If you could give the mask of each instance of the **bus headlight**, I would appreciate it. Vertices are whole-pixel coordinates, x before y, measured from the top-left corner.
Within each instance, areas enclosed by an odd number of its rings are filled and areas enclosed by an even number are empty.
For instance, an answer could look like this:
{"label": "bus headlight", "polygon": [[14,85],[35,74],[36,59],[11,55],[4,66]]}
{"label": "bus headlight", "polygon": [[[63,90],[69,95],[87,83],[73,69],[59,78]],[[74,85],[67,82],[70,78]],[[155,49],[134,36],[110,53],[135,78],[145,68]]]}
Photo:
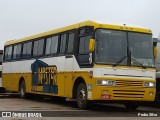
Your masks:
{"label": "bus headlight", "polygon": [[144,87],[156,87],[156,84],[153,82],[144,82]]}
{"label": "bus headlight", "polygon": [[115,86],[115,81],[113,80],[97,80],[96,83],[97,85],[102,86]]}

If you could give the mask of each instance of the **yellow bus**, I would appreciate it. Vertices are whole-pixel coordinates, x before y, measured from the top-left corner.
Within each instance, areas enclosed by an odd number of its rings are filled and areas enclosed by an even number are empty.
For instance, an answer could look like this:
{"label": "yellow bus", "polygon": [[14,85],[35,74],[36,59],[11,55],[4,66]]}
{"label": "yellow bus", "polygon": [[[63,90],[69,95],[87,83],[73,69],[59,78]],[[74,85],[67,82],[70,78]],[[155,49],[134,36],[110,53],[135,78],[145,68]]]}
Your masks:
{"label": "yellow bus", "polygon": [[19,39],[6,42],[4,47],[3,70],[2,69],[3,86],[8,91],[19,92],[22,98],[26,98],[28,94],[35,94],[64,97],[68,99],[76,100],[79,108],[81,109],[85,109],[93,102],[122,102],[128,109],[136,109],[138,106],[137,102],[154,101],[156,90],[156,86],[155,76],[156,72],[153,54],[152,33],[150,29],[122,24],[112,24],[88,20],[83,22],[82,22],[58,29]]}

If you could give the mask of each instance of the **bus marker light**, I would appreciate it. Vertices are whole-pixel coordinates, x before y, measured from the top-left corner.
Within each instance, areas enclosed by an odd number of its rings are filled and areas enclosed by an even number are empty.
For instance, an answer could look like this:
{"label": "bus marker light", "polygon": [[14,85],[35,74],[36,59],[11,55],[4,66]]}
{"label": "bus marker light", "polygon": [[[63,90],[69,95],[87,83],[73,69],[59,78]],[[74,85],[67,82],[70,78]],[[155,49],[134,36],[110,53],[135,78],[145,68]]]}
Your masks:
{"label": "bus marker light", "polygon": [[88,98],[92,98],[92,92],[88,92]]}
{"label": "bus marker light", "polygon": [[92,90],[92,84],[88,84],[88,90]]}
{"label": "bus marker light", "polygon": [[91,79],[93,75],[93,71],[89,71],[88,74],[88,75]]}

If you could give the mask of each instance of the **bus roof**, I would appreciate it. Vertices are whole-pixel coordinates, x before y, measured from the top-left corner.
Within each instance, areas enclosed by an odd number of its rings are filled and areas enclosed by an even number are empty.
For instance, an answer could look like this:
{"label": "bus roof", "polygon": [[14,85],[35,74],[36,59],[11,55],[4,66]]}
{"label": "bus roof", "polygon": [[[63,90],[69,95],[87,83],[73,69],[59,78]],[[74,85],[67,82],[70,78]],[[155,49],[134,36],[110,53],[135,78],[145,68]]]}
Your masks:
{"label": "bus roof", "polygon": [[80,27],[87,26],[94,26],[96,30],[96,28],[105,28],[112,29],[121,30],[128,31],[139,32],[152,34],[151,30],[150,29],[137,26],[132,26],[124,24],[116,24],[108,22],[107,24],[107,22],[105,23],[88,20],[83,22],[82,22],[68,26],[61,28],[53,30],[52,30],[38,34],[23,38],[14,40],[7,41],[5,44],[5,46],[17,43],[26,41],[31,40],[38,38],[39,38],[50,35],[62,32],[69,30],[75,29]]}

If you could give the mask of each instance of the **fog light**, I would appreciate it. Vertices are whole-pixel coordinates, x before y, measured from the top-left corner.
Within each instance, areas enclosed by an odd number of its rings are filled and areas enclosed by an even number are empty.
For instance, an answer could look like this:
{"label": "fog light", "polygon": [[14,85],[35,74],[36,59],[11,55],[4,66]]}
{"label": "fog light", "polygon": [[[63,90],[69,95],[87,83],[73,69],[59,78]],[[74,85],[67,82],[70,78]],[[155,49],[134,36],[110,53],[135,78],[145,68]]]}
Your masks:
{"label": "fog light", "polygon": [[151,96],[155,93],[151,91],[149,93],[150,97]]}

